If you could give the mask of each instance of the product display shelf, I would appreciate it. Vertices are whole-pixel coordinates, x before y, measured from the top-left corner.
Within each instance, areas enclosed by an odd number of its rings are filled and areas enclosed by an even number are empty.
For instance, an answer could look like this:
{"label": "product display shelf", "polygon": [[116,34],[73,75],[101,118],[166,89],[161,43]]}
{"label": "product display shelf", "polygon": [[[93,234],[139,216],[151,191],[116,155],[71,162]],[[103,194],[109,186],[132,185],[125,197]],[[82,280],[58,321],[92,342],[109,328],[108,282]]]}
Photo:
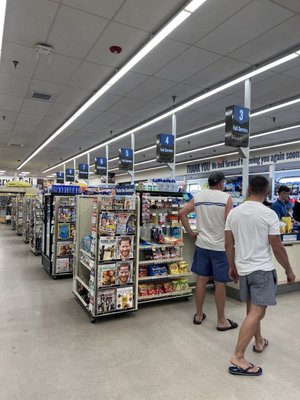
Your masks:
{"label": "product display shelf", "polygon": [[31,220],[31,216],[32,200],[33,200],[32,196],[26,196],[26,194],[23,198],[23,224],[22,237],[25,243],[29,243],[30,229]]}
{"label": "product display shelf", "polygon": [[17,196],[16,199],[16,234],[20,236],[22,235],[23,231],[23,196]]}
{"label": "product display shelf", "polygon": [[130,196],[120,195],[97,195],[93,196],[80,196],[77,200],[77,225],[75,259],[73,281],[73,293],[88,314],[92,323],[99,318],[137,310],[137,272],[138,258],[136,238],[139,234],[138,226],[139,198],[134,195]]}
{"label": "product display shelf", "polygon": [[58,195],[48,194],[43,197],[43,223],[42,258],[42,263],[46,272],[54,279],[61,276],[73,276],[74,242],[76,222],[75,196],[67,194],[65,195],[62,194]]}
{"label": "product display shelf", "polygon": [[10,202],[10,197],[6,194],[0,194],[0,223],[6,223],[7,221],[7,217],[10,216],[10,206],[9,208]]}
{"label": "product display shelf", "polygon": [[141,200],[141,209],[140,216],[141,220],[139,254],[139,269],[138,288],[139,294],[138,301],[141,303],[169,300],[173,298],[184,298],[187,300],[192,294],[189,284],[188,279],[191,275],[188,269],[188,264],[184,261],[183,254],[183,229],[179,220],[179,210],[189,199],[184,197],[183,193],[167,192],[169,193],[140,191],[139,193]]}
{"label": "product display shelf", "polygon": [[32,198],[30,213],[29,239],[29,247],[35,255],[40,255],[42,251],[42,239],[43,223],[43,219],[42,202],[40,196],[35,196],[37,197]]}
{"label": "product display shelf", "polygon": [[11,228],[12,230],[16,230],[16,224],[17,206],[17,201],[16,197],[13,197],[11,203]]}

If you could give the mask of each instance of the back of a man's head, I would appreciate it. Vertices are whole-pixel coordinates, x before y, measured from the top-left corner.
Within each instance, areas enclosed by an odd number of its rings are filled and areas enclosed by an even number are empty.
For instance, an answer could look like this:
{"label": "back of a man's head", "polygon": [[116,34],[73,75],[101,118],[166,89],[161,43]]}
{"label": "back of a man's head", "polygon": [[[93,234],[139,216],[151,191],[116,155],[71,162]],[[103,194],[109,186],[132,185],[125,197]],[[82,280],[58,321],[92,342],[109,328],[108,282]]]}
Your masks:
{"label": "back of a man's head", "polygon": [[259,175],[255,175],[250,179],[248,190],[250,195],[267,195],[267,194],[269,190],[269,181],[266,177]]}
{"label": "back of a man's head", "polygon": [[281,185],[278,190],[278,194],[283,193],[281,192],[290,193],[290,188],[288,186],[282,185]]}

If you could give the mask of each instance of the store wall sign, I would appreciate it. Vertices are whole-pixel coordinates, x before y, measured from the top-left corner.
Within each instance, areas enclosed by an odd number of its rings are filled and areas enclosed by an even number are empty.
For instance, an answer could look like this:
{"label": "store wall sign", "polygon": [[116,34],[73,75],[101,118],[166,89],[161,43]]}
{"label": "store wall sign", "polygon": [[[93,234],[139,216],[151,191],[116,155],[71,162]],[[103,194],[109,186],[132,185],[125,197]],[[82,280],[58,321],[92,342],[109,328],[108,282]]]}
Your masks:
{"label": "store wall sign", "polygon": [[135,191],[135,187],[136,186],[127,184],[125,185],[116,185],[115,192],[116,190],[116,195],[133,195]]}
{"label": "store wall sign", "polygon": [[95,174],[98,175],[102,176],[106,176],[107,172],[107,158],[101,157],[96,157],[95,160]]}
{"label": "store wall sign", "polygon": [[120,148],[119,151],[119,169],[127,171],[132,171],[133,169],[133,149],[129,148]]}
{"label": "store wall sign", "polygon": [[174,161],[174,135],[168,134],[159,134],[157,135],[156,146],[156,161],[160,162],[161,163],[173,163]]}
{"label": "store wall sign", "polygon": [[74,182],[75,180],[75,170],[73,169],[66,169],[66,181],[69,182]]}
{"label": "store wall sign", "polygon": [[78,167],[79,173],[78,171],[78,175],[79,179],[88,179],[89,177],[89,166],[88,164],[84,164],[80,163]]}
{"label": "store wall sign", "polygon": [[249,109],[247,108],[235,105],[233,105],[226,108],[225,121],[225,145],[233,147],[249,147]]}
{"label": "store wall sign", "polygon": [[[231,159],[225,159],[218,161],[202,161],[204,162],[188,165],[187,166],[187,173],[190,174],[202,172],[208,172],[221,169],[230,169],[239,167],[243,165],[243,158],[233,158]],[[255,155],[249,158],[249,165],[257,166],[274,164],[286,162],[291,161],[295,161],[300,160],[300,151],[288,151],[284,152],[280,152],[260,155]]]}
{"label": "store wall sign", "polygon": [[62,183],[63,185],[64,181],[64,172],[56,172],[56,183]]}

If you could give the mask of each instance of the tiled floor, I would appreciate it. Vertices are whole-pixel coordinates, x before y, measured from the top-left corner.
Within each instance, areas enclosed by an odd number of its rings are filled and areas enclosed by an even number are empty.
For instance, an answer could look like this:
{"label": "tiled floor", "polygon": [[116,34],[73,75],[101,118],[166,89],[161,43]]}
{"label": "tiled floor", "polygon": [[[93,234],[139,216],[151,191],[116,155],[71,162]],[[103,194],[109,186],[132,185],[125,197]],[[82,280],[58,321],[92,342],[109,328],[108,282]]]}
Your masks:
{"label": "tiled floor", "polygon": [[[300,400],[300,293],[279,296],[277,307],[270,308],[263,323],[264,333],[271,343],[263,354],[255,354],[249,350],[247,358],[265,368],[263,376],[254,378],[230,376],[227,371],[229,358],[235,343],[238,331],[216,332],[215,312],[213,295],[208,291],[205,309],[207,318],[201,327],[192,324],[194,309],[193,300],[171,302],[145,306],[137,312],[91,324],[87,316],[72,296],[72,279],[51,280],[41,267],[41,258],[33,255],[26,244],[7,225],[0,225],[0,368],[0,400],[80,400],[84,399],[119,400],[178,400],[213,399],[240,400],[275,399]],[[241,322],[244,315],[244,306],[237,301],[228,299],[228,317]]]}

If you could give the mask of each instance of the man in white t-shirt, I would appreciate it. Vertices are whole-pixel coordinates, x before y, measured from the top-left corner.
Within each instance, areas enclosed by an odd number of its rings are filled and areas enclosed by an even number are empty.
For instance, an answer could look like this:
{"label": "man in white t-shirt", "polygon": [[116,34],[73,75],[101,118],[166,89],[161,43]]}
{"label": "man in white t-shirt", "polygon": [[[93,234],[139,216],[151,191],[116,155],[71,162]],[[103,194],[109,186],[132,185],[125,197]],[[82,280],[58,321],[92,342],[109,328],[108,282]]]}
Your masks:
{"label": "man in white t-shirt", "polygon": [[[225,221],[227,216],[233,205],[232,199],[228,194],[223,192],[226,180],[224,174],[216,171],[210,174],[208,179],[209,189],[201,191],[195,195],[193,199],[187,204],[183,208],[180,212],[180,217],[183,225],[188,235],[196,239],[196,247],[192,266],[191,270],[198,275],[196,283],[196,312],[193,319],[194,324],[200,325],[206,316],[203,312],[203,307],[205,296],[207,282],[212,275],[215,285],[215,300],[217,311],[217,331],[225,331],[236,328],[238,324],[225,317],[226,283],[230,281],[228,264],[225,251],[224,234]],[[187,215],[192,212],[196,213],[197,232],[192,232]]]}
{"label": "man in white t-shirt", "polygon": [[229,275],[235,282],[240,281],[240,292],[241,300],[247,303],[247,316],[241,326],[238,339],[234,353],[230,360],[232,366],[229,367],[229,373],[236,375],[258,376],[262,374],[262,368],[249,363],[245,358],[245,352],[252,338],[256,338],[252,350],[257,353],[261,353],[268,345],[268,341],[261,335],[260,322],[264,317],[267,306],[276,304],[277,275],[272,259],[272,250],[277,260],[285,270],[288,284],[295,282],[295,276],[290,265],[286,251],[281,241],[278,217],[275,212],[262,204],[269,190],[269,182],[265,177],[257,175],[252,178],[249,184],[247,201],[230,212],[227,219],[225,229],[225,245],[229,266]]}

